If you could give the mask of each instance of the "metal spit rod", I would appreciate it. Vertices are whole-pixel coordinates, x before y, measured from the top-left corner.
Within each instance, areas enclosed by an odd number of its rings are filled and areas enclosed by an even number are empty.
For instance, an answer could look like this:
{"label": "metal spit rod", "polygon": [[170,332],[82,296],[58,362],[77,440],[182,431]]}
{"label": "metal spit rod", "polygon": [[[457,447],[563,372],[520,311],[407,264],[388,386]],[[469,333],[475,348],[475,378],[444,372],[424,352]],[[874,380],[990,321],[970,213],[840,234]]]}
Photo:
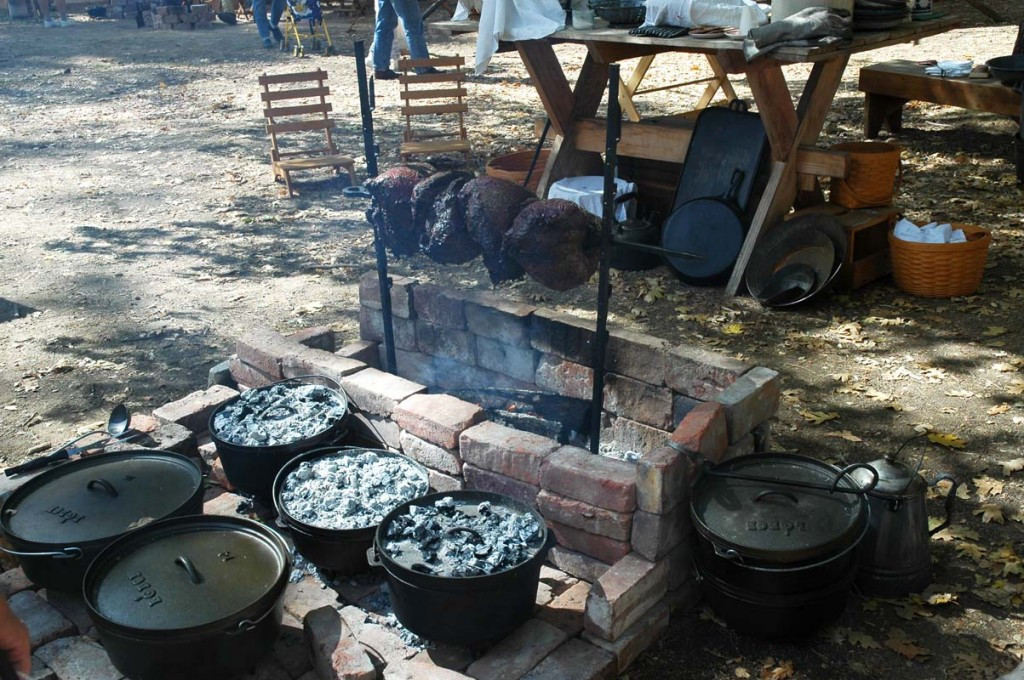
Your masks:
{"label": "metal spit rod", "polygon": [[[374,223],[372,227],[380,297],[385,353],[385,369],[392,374],[397,373],[391,301],[391,290],[393,282],[388,273],[387,253],[378,226]],[[365,48],[364,41],[355,41],[354,47],[360,103],[361,118],[368,177],[374,177],[378,174],[377,157],[378,150],[374,138],[372,113],[374,106],[373,80],[367,78],[365,62]]]}
{"label": "metal spit rod", "polygon": [[593,454],[598,454],[600,447],[600,432],[602,419],[605,358],[608,337],[607,322],[610,291],[609,271],[613,221],[615,216],[617,146],[621,133],[621,111],[618,99],[619,65],[611,64],[608,68],[608,95],[603,197],[600,244],[598,291],[597,326],[594,350],[594,375],[591,413],[590,448]]}

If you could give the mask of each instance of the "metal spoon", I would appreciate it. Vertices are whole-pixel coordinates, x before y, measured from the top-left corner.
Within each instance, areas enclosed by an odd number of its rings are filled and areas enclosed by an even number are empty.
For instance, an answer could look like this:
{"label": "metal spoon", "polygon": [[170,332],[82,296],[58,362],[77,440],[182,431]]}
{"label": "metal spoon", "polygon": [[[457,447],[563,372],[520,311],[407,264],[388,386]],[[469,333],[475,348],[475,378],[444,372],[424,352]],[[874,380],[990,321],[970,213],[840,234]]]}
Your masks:
{"label": "metal spoon", "polygon": [[[63,461],[80,452],[108,443],[112,440],[118,439],[127,431],[131,418],[129,410],[123,403],[119,403],[114,408],[108,418],[106,430],[89,432],[69,441],[53,452],[22,464],[11,467],[4,470],[5,476],[11,476],[43,468],[57,462]],[[85,446],[75,448],[73,445],[85,438],[96,434],[105,435],[105,439]]]}

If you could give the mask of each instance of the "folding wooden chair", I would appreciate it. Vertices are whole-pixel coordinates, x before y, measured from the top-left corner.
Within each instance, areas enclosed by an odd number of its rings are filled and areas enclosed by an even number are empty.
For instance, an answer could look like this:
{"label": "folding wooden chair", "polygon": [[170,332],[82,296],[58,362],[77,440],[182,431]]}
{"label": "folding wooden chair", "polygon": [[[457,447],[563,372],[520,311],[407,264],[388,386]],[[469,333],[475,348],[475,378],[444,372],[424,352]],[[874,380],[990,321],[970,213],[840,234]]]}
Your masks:
{"label": "folding wooden chair", "polygon": [[[294,196],[290,175],[292,171],[331,167],[338,173],[341,167],[347,170],[352,184],[356,183],[353,158],[339,154],[332,136],[334,122],[327,114],[332,111],[332,106],[326,99],[330,92],[325,82],[328,76],[326,71],[318,69],[310,72],[270,75],[264,74],[258,78],[263,90],[261,94],[266,122],[266,130],[271,140],[271,160],[275,179],[285,183],[290,197]],[[279,145],[279,136],[286,133],[322,131],[326,138],[326,147],[293,151],[282,151]],[[286,89],[297,83],[316,83],[314,88]],[[270,85],[284,85],[283,89],[271,90]],[[287,118],[287,122],[277,122],[283,118]]]}
{"label": "folding wooden chair", "polygon": [[[406,119],[403,142],[399,151],[401,158],[406,161],[410,155],[450,152],[462,152],[469,161],[471,144],[467,137],[464,115],[469,109],[466,102],[467,92],[464,87],[466,75],[461,69],[464,64],[464,57],[437,57],[424,59],[401,59],[399,63],[402,105],[402,113]],[[423,116],[452,118],[457,117],[459,130],[453,132],[414,130],[413,120],[421,120]],[[447,68],[445,72],[433,74],[417,74],[414,69],[426,67]]]}

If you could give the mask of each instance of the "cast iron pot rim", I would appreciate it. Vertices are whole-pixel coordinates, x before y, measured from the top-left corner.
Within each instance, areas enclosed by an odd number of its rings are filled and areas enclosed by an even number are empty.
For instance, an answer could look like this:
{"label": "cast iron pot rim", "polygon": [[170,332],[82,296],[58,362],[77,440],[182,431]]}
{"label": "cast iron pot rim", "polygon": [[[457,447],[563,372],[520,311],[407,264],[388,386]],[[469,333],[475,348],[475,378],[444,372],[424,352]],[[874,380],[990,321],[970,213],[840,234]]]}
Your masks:
{"label": "cast iron pot rim", "polygon": [[[861,527],[852,531],[857,535],[844,542],[839,542],[839,537],[834,537],[830,542],[833,546],[814,558],[814,562],[790,559],[791,551],[769,551],[770,557],[765,557],[762,551],[752,551],[731,541],[727,537],[718,535],[708,527],[696,510],[697,488],[707,477],[702,475],[694,484],[694,492],[689,503],[690,515],[699,537],[709,542],[713,547],[723,547],[733,550],[741,556],[743,560],[750,560],[754,564],[735,562],[751,568],[755,565],[773,564],[788,565],[790,568],[804,564],[821,564],[858,546],[867,532],[870,525],[870,504],[866,497],[866,493],[858,494],[860,510],[858,517]],[[820,460],[799,454],[767,452],[750,454],[736,457],[714,466],[716,468],[730,466],[747,461],[774,459],[781,461],[809,462],[834,469],[837,474],[843,472],[839,468]],[[783,572],[788,569],[776,569]]]}
{"label": "cast iron pot rim", "polygon": [[[351,454],[369,451],[387,457],[402,458],[422,475],[423,487],[429,492],[429,473],[425,467],[410,457],[400,453],[387,450],[354,446],[327,446],[318,448],[299,454],[287,462],[276,474],[272,488],[272,495],[274,507],[284,526],[290,530],[295,530],[302,534],[321,539],[350,539],[355,532],[363,532],[369,534],[366,538],[371,538],[379,525],[375,524],[347,529],[333,529],[312,525],[297,519],[288,512],[280,496],[286,478],[298,465],[307,460],[315,459],[338,453]],[[422,493],[410,500],[425,497],[428,493]]]}
{"label": "cast iron pot rim", "polygon": [[[69,545],[58,549],[59,543],[40,542],[20,536],[9,528],[7,519],[12,503],[16,501],[50,482],[54,478],[62,475],[68,466],[83,467],[101,464],[110,457],[128,458],[144,454],[160,454],[153,457],[168,457],[185,463],[196,472],[198,483],[197,489],[166,517],[170,517],[190,503],[198,493],[203,494],[203,475],[198,463],[193,459],[177,452],[155,449],[140,448],[99,454],[65,462],[51,468],[28,480],[9,495],[0,506],[0,533],[18,544],[16,547],[34,547],[38,552],[51,551],[61,551]],[[89,540],[75,541],[78,547],[85,549],[104,546],[136,530],[132,529],[111,536]],[[69,559],[76,560],[82,556]]]}
{"label": "cast iron pot rim", "polygon": [[[718,559],[725,560],[739,568],[771,574],[787,574],[826,567],[838,560],[848,557],[849,553],[858,549],[864,537],[870,528],[870,522],[865,522],[865,525],[855,541],[838,552],[832,553],[821,559],[811,562],[773,563],[777,566],[765,566],[764,561],[746,561],[754,558],[742,557],[743,561],[733,561],[728,558],[714,553]],[[721,545],[700,533],[700,538],[712,546],[712,550]]]}
{"label": "cast iron pot rim", "polygon": [[[555,542],[554,536],[539,513],[529,506],[509,496],[493,492],[471,489],[465,489],[446,492],[436,492],[403,502],[384,517],[377,528],[371,550],[378,559],[379,565],[371,561],[371,566],[382,566],[388,574],[406,583],[422,588],[437,590],[468,590],[473,588],[461,588],[452,584],[462,584],[477,585],[483,587],[486,581],[507,576],[522,569],[537,559],[543,560]],[[394,521],[398,514],[415,502],[433,501],[448,497],[458,498],[467,494],[483,495],[501,501],[506,507],[510,506],[517,510],[531,514],[537,520],[541,530],[541,542],[535,553],[525,560],[500,571],[476,576],[442,576],[418,572],[400,565],[391,558],[383,548],[383,531]],[[406,574],[413,575],[411,579]]]}
{"label": "cast iron pot rim", "polygon": [[[230,635],[243,632],[238,628],[246,619],[256,626],[268,616],[272,615],[280,598],[284,596],[289,580],[291,562],[287,545],[281,536],[272,528],[262,523],[240,517],[198,514],[159,520],[121,536],[104,548],[93,560],[86,571],[81,588],[81,594],[89,614],[97,628],[124,637],[147,642],[155,638],[174,637],[177,641],[204,638],[214,635]],[[117,562],[117,553],[129,542],[144,540],[145,535],[173,524],[197,524],[201,526],[215,523],[234,524],[257,534],[279,553],[283,565],[277,578],[271,587],[250,604],[231,615],[200,625],[186,628],[144,629],[111,621],[97,610],[90,595],[90,586],[100,579],[99,573],[105,562]]]}
{"label": "cast iron pot rim", "polygon": [[233,447],[243,451],[260,452],[285,452],[288,448],[301,447],[311,444],[315,445],[324,443],[316,440],[336,429],[343,429],[338,438],[344,437],[348,430],[347,425],[352,413],[352,407],[350,399],[339,382],[327,376],[319,375],[309,375],[283,379],[263,386],[251,389],[258,390],[267,390],[278,385],[289,383],[309,384],[316,385],[316,383],[303,382],[303,378],[317,378],[331,383],[331,385],[319,385],[332,390],[341,398],[346,412],[334,424],[308,437],[283,444],[265,445],[247,445],[234,443],[221,438],[216,431],[214,422],[217,415],[231,405],[241,399],[242,392],[226,401],[211,412],[208,420],[207,427],[211,440],[218,446]]}

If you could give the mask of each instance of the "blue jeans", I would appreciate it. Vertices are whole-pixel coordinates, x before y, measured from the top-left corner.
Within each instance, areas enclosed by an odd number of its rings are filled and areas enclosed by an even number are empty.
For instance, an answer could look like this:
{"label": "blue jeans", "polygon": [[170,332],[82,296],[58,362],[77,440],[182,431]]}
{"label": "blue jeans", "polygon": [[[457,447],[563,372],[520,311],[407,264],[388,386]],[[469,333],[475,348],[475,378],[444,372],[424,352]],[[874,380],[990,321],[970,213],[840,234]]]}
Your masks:
{"label": "blue jeans", "polygon": [[374,69],[382,71],[390,68],[391,54],[395,31],[399,17],[402,20],[411,59],[423,59],[429,57],[424,34],[424,28],[417,0],[378,0],[372,58]]}
{"label": "blue jeans", "polygon": [[285,0],[271,0],[270,17],[268,24],[267,11],[267,0],[252,0],[252,12],[254,21],[261,39],[265,39],[270,38],[270,26],[277,27],[285,7]]}

